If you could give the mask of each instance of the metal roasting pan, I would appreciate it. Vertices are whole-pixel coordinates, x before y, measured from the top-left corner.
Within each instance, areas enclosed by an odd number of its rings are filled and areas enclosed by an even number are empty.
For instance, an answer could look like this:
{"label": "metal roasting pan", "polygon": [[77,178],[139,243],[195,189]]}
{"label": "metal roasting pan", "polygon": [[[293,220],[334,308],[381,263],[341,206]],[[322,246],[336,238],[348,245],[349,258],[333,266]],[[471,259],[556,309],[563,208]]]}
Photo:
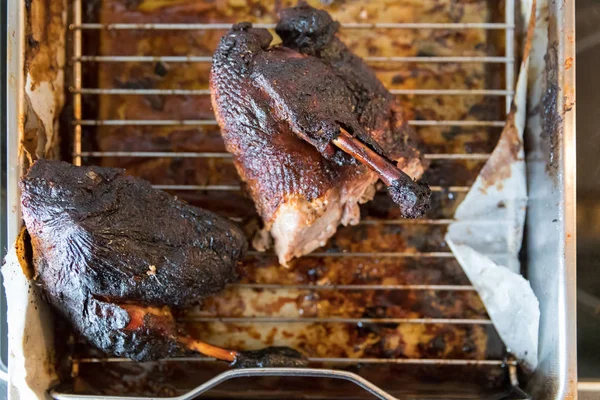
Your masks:
{"label": "metal roasting pan", "polygon": [[[533,374],[524,373],[500,342],[472,287],[460,277],[452,277],[452,252],[429,242],[412,252],[403,248],[353,247],[346,253],[347,239],[335,239],[338,248],[312,254],[305,263],[327,258],[329,265],[355,265],[376,257],[406,266],[401,271],[413,271],[411,265],[440,266],[450,277],[448,282],[384,281],[376,283],[319,282],[254,282],[252,265],[245,270],[242,281],[201,308],[181,318],[211,340],[256,346],[252,340],[236,342],[239,333],[262,336],[264,326],[286,326],[321,325],[325,327],[352,325],[359,333],[371,326],[370,338],[403,326],[419,335],[446,333],[437,350],[417,343],[415,353],[368,353],[357,344],[341,355],[333,353],[336,330],[329,331],[328,351],[310,348],[311,369],[286,368],[231,370],[204,357],[193,356],[140,365],[121,358],[107,358],[85,345],[38,303],[35,291],[23,278],[17,280],[36,307],[23,320],[22,332],[9,332],[9,353],[30,354],[9,365],[9,375],[22,374],[9,387],[11,398],[46,395],[56,399],[237,398],[342,398],[421,399],[438,398],[573,399],[577,398],[575,268],[575,49],[574,0],[537,0],[547,17],[547,47],[533,50],[544,54],[544,62],[536,68],[544,84],[531,90],[541,91],[540,104],[527,106],[531,114],[539,116],[544,131],[540,136],[527,129],[525,140],[529,197],[522,257],[523,270],[540,302],[539,365]],[[158,35],[162,32],[207,32],[207,40],[212,40],[211,32],[226,29],[232,21],[171,21],[166,17],[125,21],[107,25],[90,11],[104,2],[79,0],[12,0],[8,2],[7,89],[7,243],[14,243],[22,226],[18,182],[31,160],[25,150],[47,157],[65,156],[76,164],[97,163],[120,166],[120,158],[134,165],[139,159],[176,158],[181,165],[198,165],[221,172],[229,157],[223,150],[172,150],[107,149],[89,146],[90,136],[134,131],[140,126],[159,131],[174,126],[201,133],[215,128],[210,115],[147,118],[115,118],[105,100],[90,104],[88,98],[117,99],[146,97],[153,107],[162,107],[168,95],[187,99],[208,95],[205,87],[102,87],[102,75],[136,63],[143,65],[209,64],[211,55],[158,55],[108,54],[94,50],[107,35]],[[464,119],[447,117],[437,120],[417,115],[410,124],[429,133],[452,126],[451,134],[464,130],[493,132],[503,126],[502,113],[509,110],[520,47],[519,10],[530,2],[523,0],[464,0],[449,8],[451,14],[463,5],[491,4],[490,9],[506,7],[500,21],[461,21],[462,15],[452,15],[455,21],[414,19],[392,24],[383,12],[377,20],[342,22],[342,29],[379,32],[429,32],[482,30],[502,36],[504,54],[428,54],[362,54],[368,63],[437,65],[481,64],[495,68],[503,78],[491,87],[430,87],[392,86],[391,91],[410,100],[420,96],[452,97],[481,96],[500,103],[500,116]],[[254,303],[277,301],[277,290],[288,290],[310,303],[343,299],[343,306],[361,307],[361,301],[379,301],[392,310],[391,297],[405,306],[422,307],[412,314],[346,315],[331,308],[325,316],[316,311],[302,319],[285,312],[259,315],[219,314],[231,310],[232,292],[247,293]],[[378,221],[382,209],[371,209],[356,229],[373,241],[391,240],[388,232],[409,237],[405,232],[440,237],[453,216],[442,212],[411,225],[392,217]],[[464,174],[431,184],[435,195],[457,200],[469,189],[469,168],[486,160],[489,153],[480,150],[458,153],[446,143],[425,155],[432,165],[457,162],[466,165]],[[219,193],[223,208],[240,192],[238,182],[180,181],[175,180],[155,184],[191,202],[204,201],[204,194]],[[271,2],[224,0],[190,2],[173,0],[197,11],[205,4],[227,4],[230,9],[218,8],[222,15],[236,15],[241,4],[251,4],[249,19],[271,11]],[[487,350],[470,357],[447,349],[462,336],[487,339]],[[468,307],[469,317],[460,316],[461,308],[444,307],[434,316],[418,314],[440,310],[420,306],[418,295]],[[28,359],[51,358],[56,364],[50,379],[39,365],[32,369]],[[443,9],[444,0],[399,0],[397,4],[415,7],[431,3],[431,10]],[[322,6],[333,11],[360,5],[360,1],[321,1]],[[168,1],[123,1],[136,7]],[[39,69],[44,57],[56,61],[47,63],[49,79]],[[153,171],[133,168],[135,172],[151,180]],[[96,86],[89,86],[90,71],[100,79]],[[35,126],[45,128],[43,141],[35,132]],[[47,21],[46,30],[35,26],[36,21]],[[266,261],[255,262],[275,274]],[[36,387],[24,392],[18,382]],[[90,113],[95,106],[108,112]],[[273,21],[258,21],[270,29]],[[347,291],[356,297],[336,296]],[[36,61],[37,75],[29,73]],[[249,258],[263,257],[254,251]],[[307,328],[304,335],[318,331]],[[233,215],[240,222],[246,217]]]}

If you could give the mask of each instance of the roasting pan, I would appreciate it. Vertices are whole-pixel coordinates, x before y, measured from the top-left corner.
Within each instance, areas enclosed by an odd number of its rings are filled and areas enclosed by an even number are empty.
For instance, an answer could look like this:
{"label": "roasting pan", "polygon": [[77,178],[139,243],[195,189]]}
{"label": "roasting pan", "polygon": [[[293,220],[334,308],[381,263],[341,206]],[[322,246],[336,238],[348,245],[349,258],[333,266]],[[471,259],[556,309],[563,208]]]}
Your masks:
{"label": "roasting pan", "polygon": [[[11,396],[98,399],[121,394],[122,398],[178,397],[243,398],[497,398],[576,399],[575,288],[575,206],[574,3],[566,1],[538,0],[538,11],[548,25],[536,33],[546,45],[533,50],[544,57],[530,67],[530,92],[537,92],[539,104],[528,104],[529,117],[525,140],[529,198],[521,264],[540,302],[539,364],[534,374],[523,373],[499,340],[481,302],[443,242],[443,232],[498,135],[511,100],[523,33],[520,10],[532,3],[518,0],[421,1],[405,0],[373,2],[325,0],[310,3],[326,9],[342,22],[342,38],[374,67],[381,80],[403,100],[426,147],[431,165],[429,175],[437,208],[427,219],[408,224],[391,213],[383,195],[362,209],[364,219],[356,228],[342,229],[327,247],[283,270],[259,253],[252,253],[242,269],[240,283],[181,317],[191,331],[216,344],[253,348],[271,344],[288,344],[310,353],[313,369],[229,370],[213,360],[195,356],[141,364],[118,358],[107,358],[90,348],[47,308],[23,274],[16,271],[9,279],[9,390]],[[8,244],[15,241],[21,226],[18,181],[28,164],[37,157],[63,158],[77,164],[119,165],[188,201],[226,215],[251,228],[253,206],[243,196],[217,138],[204,84],[212,46],[233,21],[248,20],[272,28],[277,8],[293,4],[286,1],[152,1],[14,0],[8,3]]]}

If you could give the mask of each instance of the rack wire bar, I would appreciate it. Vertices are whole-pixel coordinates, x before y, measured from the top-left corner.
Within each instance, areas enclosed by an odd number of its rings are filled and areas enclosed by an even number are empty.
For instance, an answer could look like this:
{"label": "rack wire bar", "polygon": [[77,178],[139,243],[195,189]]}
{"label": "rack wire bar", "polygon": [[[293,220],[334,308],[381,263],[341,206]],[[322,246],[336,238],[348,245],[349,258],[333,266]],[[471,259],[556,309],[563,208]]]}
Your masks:
{"label": "rack wire bar", "polygon": [[[361,57],[365,62],[392,62],[396,63],[409,62],[438,63],[507,63],[515,60],[502,56],[395,56],[391,57],[375,56]],[[77,62],[187,62],[212,63],[212,56],[195,56],[191,55],[185,56],[119,56],[111,55],[107,56],[89,55],[73,56],[70,61]]]}
{"label": "rack wire bar", "polygon": [[[108,151],[104,152],[98,151],[73,153],[73,156],[86,157],[130,157],[175,158],[208,158],[213,159],[218,158],[227,159],[231,159],[232,155],[229,153],[217,152],[139,152],[135,151],[131,152],[113,151]],[[423,158],[430,160],[488,160],[491,154],[479,153],[465,154],[451,153],[442,153],[438,154],[425,154]]]}
{"label": "rack wire bar", "polygon": [[434,154],[424,154],[422,158],[429,160],[463,160],[484,161],[489,159],[492,153],[436,153]]}
{"label": "rack wire bar", "polygon": [[[358,223],[358,225],[449,225],[449,224],[457,221],[453,219],[429,219],[425,218],[415,219],[405,219],[403,218],[397,219],[362,218]],[[467,221],[471,224],[491,224],[498,225],[509,223],[505,220],[493,220],[473,220]],[[228,217],[233,221],[238,223],[243,222],[243,218],[235,217]]]}
{"label": "rack wire bar", "polygon": [[231,159],[232,157],[230,153],[216,152],[141,152],[135,151],[131,152],[113,151],[101,152],[103,151],[94,151],[90,152],[82,152],[78,154],[73,154],[88,157],[131,157],[154,158],[207,158],[214,159],[216,158]]}
{"label": "rack wire bar", "polygon": [[[463,359],[428,359],[406,358],[348,358],[326,357],[308,357],[308,362],[319,363],[352,364],[406,364],[443,366],[450,365],[500,366],[517,365],[517,362],[513,360],[485,360]],[[190,357],[175,357],[162,359],[154,361],[148,361],[143,363],[152,364],[170,362],[223,362],[212,357],[198,356],[192,356]],[[127,358],[111,357],[104,358],[88,357],[75,358],[71,361],[82,363],[135,363],[136,361]]]}
{"label": "rack wire bar", "polygon": [[[73,61],[73,85],[76,91],[81,89],[82,83],[82,66],[80,61]],[[78,120],[82,118],[82,98],[80,93],[75,92],[73,98],[73,119]],[[75,31],[73,37],[73,53],[75,58],[81,57],[82,53],[82,31]],[[82,149],[82,127],[76,125],[74,128],[74,139],[73,148],[75,153],[81,153]],[[81,0],[74,0],[73,9],[73,19],[75,24],[81,24],[82,20],[82,7]],[[74,165],[81,165],[81,157],[75,156],[73,160]]]}
{"label": "rack wire bar", "polygon": [[[456,220],[453,219],[428,219],[424,218],[416,219],[406,219],[402,218],[398,219],[390,219],[368,218],[364,218],[359,221],[358,225],[393,225],[397,224],[416,225],[448,225]],[[491,221],[490,219],[491,223],[495,223],[498,221]]]}
{"label": "rack wire bar", "polygon": [[[97,30],[101,29],[112,30],[227,30],[231,28],[233,24],[227,23],[112,23],[108,24],[98,23],[77,23],[69,24],[69,30]],[[351,22],[341,23],[341,29],[482,29],[495,30],[514,29],[514,20],[512,26],[507,23],[489,23],[483,22],[479,23],[475,22],[461,23],[411,23],[407,22],[399,23],[353,23]],[[277,25],[274,23],[253,23],[253,27],[257,28],[274,29]]]}
{"label": "rack wire bar", "polygon": [[[102,120],[96,119],[79,119],[72,121],[72,125],[93,126],[218,126],[217,121],[208,119],[204,120],[143,120],[121,119],[106,119]],[[503,127],[506,121],[488,121],[466,120],[409,120],[408,123],[413,126],[451,126],[474,127]]]}
{"label": "rack wire bar", "polygon": [[477,290],[471,285],[430,285],[408,284],[400,285],[356,284],[332,284],[328,285],[318,284],[273,284],[251,283],[230,283],[227,287],[238,289],[276,290],[305,290],[316,291],[339,290],[359,291],[366,290],[386,290],[407,291],[411,290],[418,291],[441,291],[464,292],[473,292]]}
{"label": "rack wire bar", "polygon": [[[358,225],[448,225],[457,220],[451,219],[428,219],[424,218],[420,219],[386,219],[364,218],[358,222]],[[509,223],[505,220],[473,220],[468,223],[487,224],[494,224],[496,225]],[[238,217],[228,217],[232,220],[239,223],[244,221],[243,219]]]}
{"label": "rack wire bar", "polygon": [[[388,225],[386,224],[394,225],[398,224],[409,225],[446,225],[458,221],[453,219],[425,219],[427,218],[419,219],[383,219],[369,218],[365,218],[360,220],[358,224],[361,225]],[[468,222],[471,224],[494,224],[496,225],[509,223],[505,220],[491,220],[469,220]]]}
{"label": "rack wire bar", "polygon": [[[514,57],[515,49],[514,40],[515,18],[514,8],[515,4],[515,0],[505,0],[505,21],[507,25],[505,32],[505,55],[507,59],[505,66],[506,91],[513,91],[515,70],[514,69]],[[511,94],[506,97],[506,114],[510,112],[513,95]]]}
{"label": "rack wire bar", "polygon": [[[68,88],[71,93],[103,95],[198,95],[210,95],[210,89],[137,89],[115,88],[76,88],[72,86]],[[500,96],[511,96],[515,92],[502,89],[390,89],[390,93],[398,95],[454,95],[458,96],[467,95]]]}
{"label": "rack wire bar", "polygon": [[[318,258],[329,257],[378,257],[401,258],[414,258],[418,259],[423,258],[448,258],[455,259],[454,253],[441,251],[425,252],[381,252],[377,251],[365,252],[339,251],[326,251],[322,252],[313,252],[302,257],[314,257]],[[275,257],[275,253],[271,252],[249,251],[245,254],[252,256]],[[488,253],[484,255],[499,257],[504,257],[508,255],[504,253]]]}
{"label": "rack wire bar", "polygon": [[[407,218],[389,219],[372,218],[366,217],[358,221],[358,225],[448,225],[458,220],[448,218],[425,218],[411,219]],[[507,224],[506,220],[497,220],[490,219],[486,220],[473,220],[467,221],[471,224],[492,224],[496,225],[501,224]],[[244,219],[239,217],[227,217],[234,222],[243,222]]]}
{"label": "rack wire bar", "polygon": [[469,319],[447,318],[353,318],[331,317],[300,317],[296,318],[274,317],[212,317],[194,316],[188,314],[177,320],[188,322],[239,323],[272,323],[276,324],[293,323],[331,323],[354,324],[446,324],[469,325],[492,325],[491,319]]}
{"label": "rack wire bar", "polygon": [[[358,223],[358,225],[448,225],[457,220],[444,218],[436,219],[429,219],[425,218],[413,219],[406,219],[402,218],[398,219],[389,219],[369,218],[367,217],[362,219]],[[507,224],[507,220],[493,220],[474,220],[468,221],[469,223],[486,224],[493,224],[497,225],[502,224]],[[233,221],[238,223],[243,222],[243,218],[237,217],[228,217]]]}
{"label": "rack wire bar", "polygon": [[[416,252],[412,253],[402,252],[349,252],[332,251],[330,252],[312,252],[303,256],[304,257],[390,257],[413,258],[454,258],[454,254],[451,252]],[[247,254],[254,256],[275,256],[276,253],[255,251],[248,251]]]}
{"label": "rack wire bar", "polygon": [[[176,190],[186,191],[190,190],[199,191],[240,191],[242,190],[241,186],[237,185],[166,185],[156,184],[152,186],[157,189],[164,190],[171,190],[178,191]],[[471,187],[469,186],[429,186],[432,192],[468,192]]]}

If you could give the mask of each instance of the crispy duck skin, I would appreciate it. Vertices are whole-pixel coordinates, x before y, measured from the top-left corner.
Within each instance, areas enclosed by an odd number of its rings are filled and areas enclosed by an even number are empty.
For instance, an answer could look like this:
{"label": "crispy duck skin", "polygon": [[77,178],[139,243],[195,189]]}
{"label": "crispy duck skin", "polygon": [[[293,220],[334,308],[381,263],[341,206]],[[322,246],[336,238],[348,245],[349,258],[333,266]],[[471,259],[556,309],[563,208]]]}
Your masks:
{"label": "crispy duck skin", "polygon": [[[268,95],[253,85],[250,77],[252,57],[267,48],[272,38],[267,30],[249,28],[248,23],[237,26],[222,39],[214,56],[210,82],[213,107],[227,150],[234,155],[235,166],[247,187],[264,222],[266,232],[270,231],[275,241],[275,249],[282,265],[294,257],[308,253],[323,244],[334,233],[338,223],[358,222],[357,198],[373,196],[369,191],[377,177],[374,173],[359,165],[340,166],[320,155],[316,148],[292,133],[290,125],[275,119]],[[357,200],[344,201],[341,196],[351,196]],[[260,249],[263,245],[255,242],[255,247]]]}
{"label": "crispy duck skin", "polygon": [[[334,35],[337,26],[326,13],[303,5],[299,10],[315,16],[311,20],[317,27],[311,38],[322,46],[317,54],[315,46],[290,48],[284,46],[269,48],[273,36],[265,29],[255,29],[248,23],[237,24],[222,39],[214,55],[210,83],[212,104],[228,151],[232,153],[237,170],[245,182],[263,220],[266,231],[270,231],[280,263],[284,264],[291,259],[308,253],[321,246],[334,234],[339,224],[357,224],[359,219],[358,204],[372,199],[378,175],[384,180],[406,217],[419,217],[428,208],[429,190],[426,185],[412,181],[423,173],[424,165],[414,144],[414,134],[406,122],[395,100],[360,59],[352,54]],[[278,28],[288,43],[293,44],[291,38],[312,26],[297,19],[290,20],[284,10]],[[328,51],[343,51],[339,59],[328,55]]]}
{"label": "crispy duck skin", "polygon": [[[284,46],[305,55],[317,58],[331,68],[349,91],[352,113],[348,120],[337,121],[343,126],[351,121],[352,133],[378,153],[396,162],[397,166],[413,178],[419,178],[424,173],[424,165],[418,149],[418,142],[415,131],[410,127],[401,107],[395,98],[376,77],[374,73],[361,58],[352,53],[348,48],[336,35],[340,25],[325,11],[314,8],[301,1],[298,6],[284,9],[280,12],[280,19],[275,30],[282,40]],[[340,132],[334,132],[335,136]]]}
{"label": "crispy duck skin", "polygon": [[257,351],[242,352],[220,348],[190,337],[178,328],[171,309],[197,304],[203,297],[218,292],[236,276],[235,267],[247,250],[247,240],[241,230],[230,222],[207,211],[187,205],[166,193],[152,188],[148,182],[125,175],[122,169],[91,167],[77,167],[63,162],[38,160],[21,181],[23,216],[31,241],[36,279],[48,301],[70,321],[78,332],[106,353],[128,357],[138,361],[153,360],[194,351],[231,363],[231,367],[306,366],[307,360],[298,351],[283,347],[272,347]]}
{"label": "crispy duck skin", "polygon": [[129,357],[136,360],[149,360],[183,353],[187,348],[181,341],[170,308],[189,306],[197,303],[204,297],[219,291],[236,276],[234,267],[246,252],[247,240],[241,230],[230,222],[207,211],[184,204],[166,193],[153,189],[147,181],[125,175],[122,169],[91,167],[77,167],[63,162],[38,160],[21,181],[23,217],[31,239],[36,280],[47,300],[69,320],[79,333],[105,352]]}

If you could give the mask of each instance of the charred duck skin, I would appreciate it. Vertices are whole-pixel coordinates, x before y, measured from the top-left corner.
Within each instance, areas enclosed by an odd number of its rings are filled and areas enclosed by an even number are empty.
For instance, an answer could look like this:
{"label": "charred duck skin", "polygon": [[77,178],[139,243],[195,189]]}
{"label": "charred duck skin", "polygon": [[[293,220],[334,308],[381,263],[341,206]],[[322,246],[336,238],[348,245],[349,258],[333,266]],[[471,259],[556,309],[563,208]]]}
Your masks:
{"label": "charred duck skin", "polygon": [[[343,85],[350,93],[350,111],[345,105],[344,119],[337,121],[341,128],[352,127],[352,135],[381,155],[396,163],[398,168],[415,178],[421,176],[424,168],[418,148],[418,141],[414,130],[410,127],[402,109],[394,97],[377,78],[375,74],[362,59],[351,52],[348,48],[336,35],[340,25],[325,11],[314,8],[301,1],[298,6],[281,10],[280,20],[275,29],[283,42],[283,46],[307,56],[316,58],[326,65],[339,79],[338,84]],[[333,136],[337,137],[340,133],[336,131]]]}
{"label": "charred duck skin", "polygon": [[[246,251],[247,240],[240,229],[230,222],[207,211],[184,204],[166,193],[152,188],[148,182],[127,175],[120,169],[94,167],[78,167],[62,162],[38,160],[21,181],[23,217],[31,239],[36,280],[48,301],[71,322],[77,331],[103,351],[141,361],[177,355],[202,345],[178,330],[171,309],[197,304],[203,297],[216,293],[235,277],[235,267]],[[218,358],[226,351],[206,345],[207,353]],[[233,362],[243,353],[229,351]]]}
{"label": "charred duck skin", "polygon": [[395,99],[382,85],[361,59],[352,54],[335,35],[338,26],[327,13],[303,5],[283,12],[277,30],[284,42],[283,46],[269,48],[272,38],[268,30],[252,28],[250,23],[237,24],[222,39],[214,55],[210,81],[213,106],[227,148],[234,156],[234,162],[275,242],[275,249],[281,263],[310,252],[325,243],[334,233],[339,224],[356,224],[359,219],[358,204],[369,200],[373,195],[373,186],[379,177],[385,182],[406,217],[414,218],[422,215],[429,206],[429,188],[424,184],[413,181],[423,173],[424,166],[412,131]]}

